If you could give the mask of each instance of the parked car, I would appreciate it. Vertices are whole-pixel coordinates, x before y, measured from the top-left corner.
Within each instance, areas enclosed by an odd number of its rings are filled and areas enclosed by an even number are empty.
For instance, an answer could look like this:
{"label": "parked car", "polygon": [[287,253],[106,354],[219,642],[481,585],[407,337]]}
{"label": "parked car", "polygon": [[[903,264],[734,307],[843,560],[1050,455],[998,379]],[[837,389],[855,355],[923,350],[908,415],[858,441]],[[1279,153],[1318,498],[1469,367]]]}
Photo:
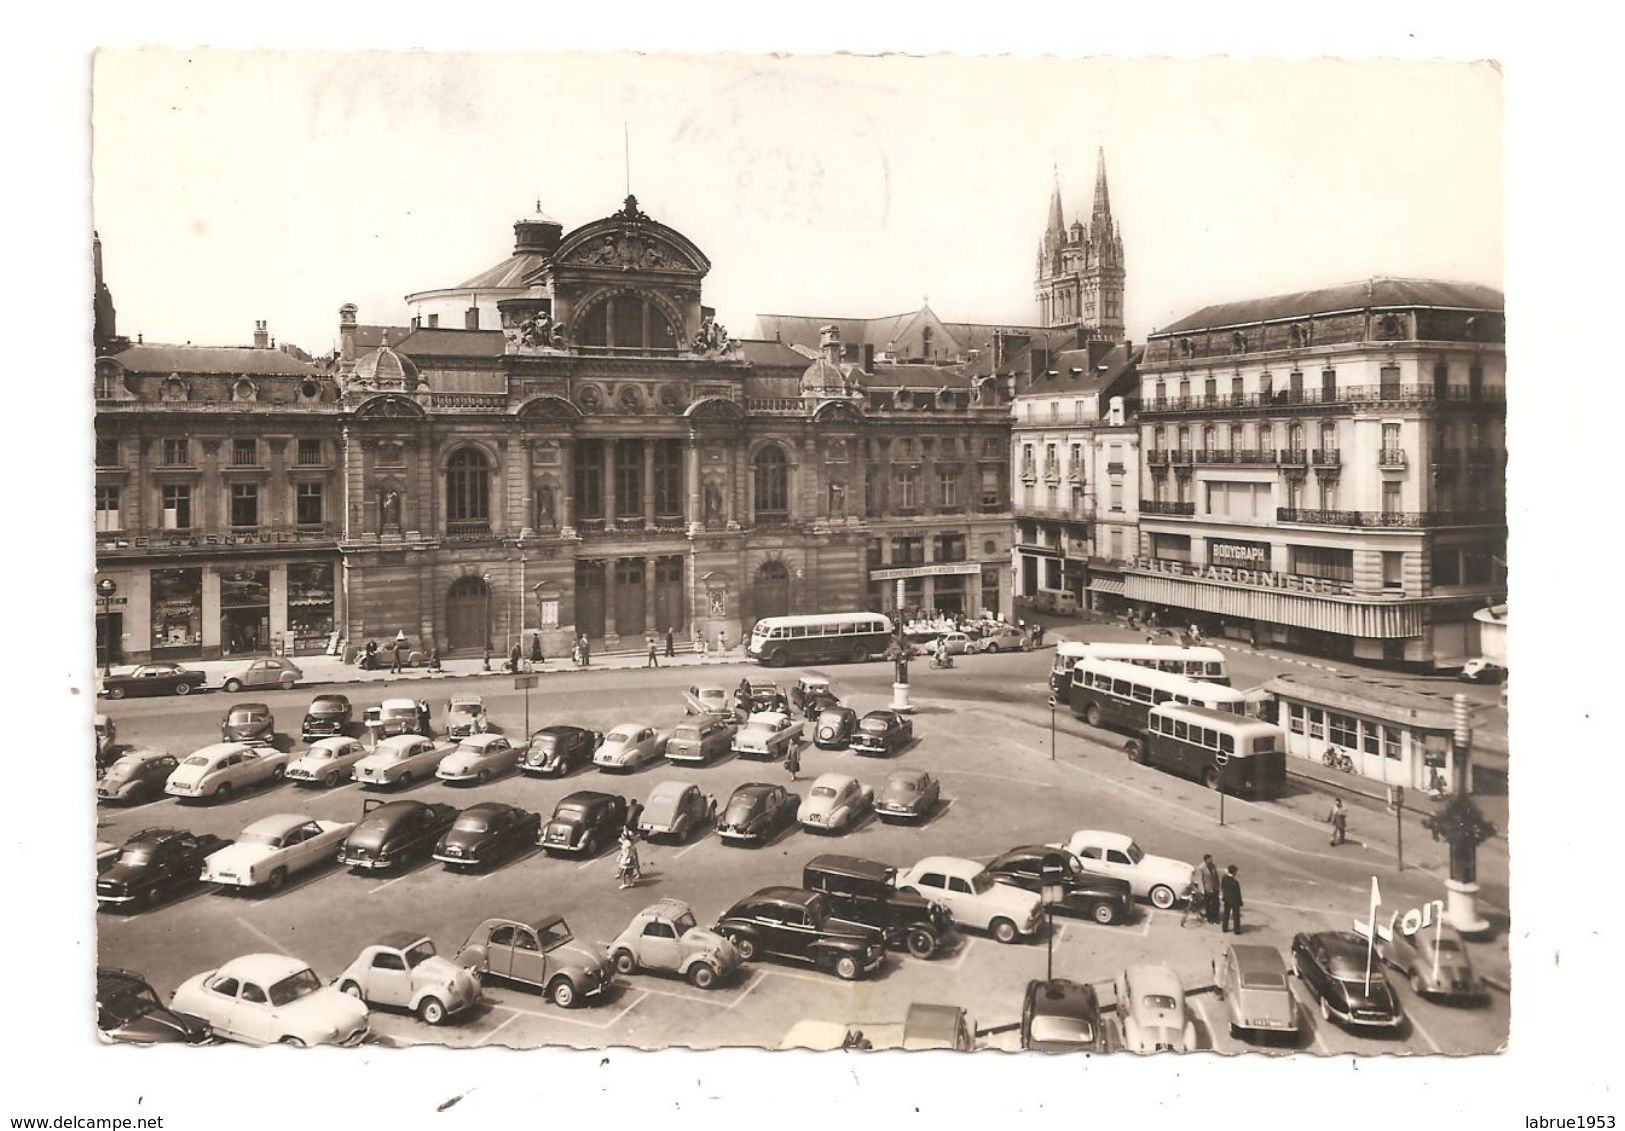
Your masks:
{"label": "parked car", "polygon": [[126,672],[116,672],[103,678],[100,692],[108,698],[116,700],[129,696],[168,694],[185,695],[207,683],[207,675],[203,670],[186,669],[172,662],[156,662],[137,666]]}
{"label": "parked car", "polygon": [[314,697],[308,707],[301,726],[301,738],[308,744],[322,738],[344,736],[352,722],[352,704],[346,696],[338,694],[323,694]]}
{"label": "parked car", "polygon": [[953,923],[947,908],[915,892],[896,888],[896,869],[872,860],[824,853],[808,862],[802,870],[802,888],[825,895],[832,912],[841,918],[880,929],[889,948],[905,949],[916,958],[930,958],[949,942]]}
{"label": "parked car", "polygon": [[733,751],[742,758],[772,760],[799,746],[805,724],[786,713],[775,711],[760,711],[751,715],[734,737]]}
{"label": "parked car", "polygon": [[1041,893],[1047,866],[1064,886],[1064,897],[1052,907],[1055,912],[1090,919],[1103,925],[1126,922],[1132,916],[1132,890],[1128,880],[1087,872],[1075,856],[1064,850],[1042,845],[1024,845],[1015,847],[995,858],[987,867],[996,880],[1035,893]]}
{"label": "parked car", "polygon": [[1020,1045],[1023,1050],[1057,1053],[1078,1051],[1101,1053],[1108,1051],[1097,993],[1092,985],[1059,978],[1047,981],[1035,979],[1029,982],[1025,991],[1020,1027]]}
{"label": "parked car", "polygon": [[609,957],[619,975],[629,975],[641,971],[673,973],[689,981],[698,988],[708,990],[732,978],[742,964],[739,953],[728,939],[714,931],[699,926],[689,905],[678,900],[664,899],[642,909],[609,945]]}
{"label": "parked car", "polygon": [[1393,1032],[1404,1028],[1404,1014],[1397,996],[1388,982],[1381,963],[1373,963],[1367,978],[1367,940],[1352,932],[1333,931],[1295,934],[1291,946],[1292,971],[1318,1003],[1322,1019],[1334,1020],[1348,1029],[1375,1029]]}
{"label": "parked car", "polygon": [[875,710],[864,715],[858,724],[850,742],[850,749],[857,754],[889,756],[901,750],[911,742],[913,737],[912,720],[901,713],[889,710]]}
{"label": "parked car", "polygon": [[632,772],[661,757],[664,750],[665,740],[653,727],[638,723],[623,723],[608,732],[593,756],[593,764],[602,772]]}
{"label": "parked car", "polygon": [[638,823],[639,832],[647,838],[668,837],[679,843],[686,841],[695,830],[703,828],[712,818],[712,801],[695,784],[672,780],[660,782],[651,792]]}
{"label": "parked car", "polygon": [[729,690],[721,687],[710,685],[692,685],[684,691],[685,714],[696,715],[731,713],[732,709]]}
{"label": "parked car", "polygon": [[447,738],[461,739],[486,733],[490,727],[482,697],[472,695],[451,697],[447,707]]}
{"label": "parked car", "polygon": [[857,727],[858,716],[855,710],[843,705],[831,705],[821,710],[813,729],[813,741],[818,748],[828,750],[847,748]]}
{"label": "parked car", "polygon": [[189,887],[197,882],[203,863],[207,856],[231,844],[229,840],[210,834],[194,834],[189,831],[171,828],[150,828],[138,832],[126,842],[112,865],[98,876],[96,890],[98,904],[105,906],[149,906],[164,895]]}
{"label": "parked car", "polygon": [[577,791],[566,796],[558,802],[552,815],[541,832],[538,843],[550,856],[562,852],[591,857],[617,840],[620,831],[625,825],[627,805],[624,797],[593,791]]}
{"label": "parked car", "polygon": [[1031,647],[1028,635],[1015,626],[1001,624],[992,628],[973,642],[973,651],[989,654],[1026,651]]}
{"label": "parked car", "polygon": [[384,1006],[407,1010],[429,1025],[438,1025],[478,1003],[481,993],[479,973],[438,955],[431,939],[415,931],[393,931],[365,948],[334,982],[339,990],[373,1007]]}
{"label": "parked car", "polygon": [[162,796],[168,779],[178,765],[177,759],[166,752],[144,748],[127,749],[108,767],[97,781],[96,791],[99,802],[130,804]]}
{"label": "parked car", "polygon": [[1217,995],[1227,1006],[1230,1035],[1235,1036],[1246,1034],[1259,1037],[1281,1034],[1291,1038],[1297,1036],[1299,1025],[1298,1010],[1288,982],[1286,964],[1274,947],[1248,944],[1227,944],[1222,946],[1213,964],[1213,979]]}
{"label": "parked car", "polygon": [[810,674],[799,678],[791,688],[789,695],[790,706],[810,722],[816,721],[824,709],[840,704],[838,696],[833,692],[829,678],[822,675]]}
{"label": "parked car", "polygon": [[929,773],[922,770],[903,770],[890,773],[875,799],[874,808],[880,820],[887,823],[910,821],[923,821],[935,812],[940,802],[940,783]]}
{"label": "parked car", "polygon": [[949,1005],[926,1003],[910,1003],[903,1025],[901,1048],[905,1050],[938,1050],[971,1051],[975,1048],[976,1025],[963,1008]]}
{"label": "parked car", "polygon": [[1479,657],[1467,661],[1459,674],[1461,679],[1470,682],[1495,684],[1505,681],[1509,672],[1506,667],[1485,658]]}
{"label": "parked car", "polygon": [[391,698],[365,709],[363,723],[374,744],[378,744],[389,738],[404,735],[415,735],[430,736],[428,701],[405,698]]}
{"label": "parked car", "polygon": [[438,779],[448,782],[482,784],[490,778],[516,769],[521,752],[513,746],[504,735],[489,733],[479,733],[460,742],[456,749],[440,762],[435,772]]}
{"label": "parked car", "polygon": [[[787,707],[789,702],[781,686],[776,683],[764,682],[748,682],[749,693],[748,700],[740,717],[742,721],[755,713],[778,710],[782,707]],[[736,702],[735,706],[737,714],[741,705]]]}
{"label": "parked car", "polygon": [[605,956],[597,948],[576,942],[566,921],[556,914],[525,921],[491,917],[480,924],[463,944],[456,957],[456,963],[479,971],[483,978],[495,977],[541,988],[556,1006],[573,1008],[586,997],[599,995],[613,983],[613,973]]}
{"label": "parked car", "polygon": [[[952,630],[938,634],[937,639],[941,641],[949,655],[964,655],[974,650],[975,641],[966,633],[961,631]],[[932,648],[936,648],[936,642],[932,641]]]}
{"label": "parked car", "polygon": [[407,800],[387,801],[374,798],[364,801],[362,819],[348,835],[339,851],[338,860],[347,867],[372,871],[389,869],[431,856],[440,836],[452,826],[457,816],[457,810],[451,805]]}
{"label": "parked car", "polygon": [[164,1005],[150,985],[138,973],[111,967],[98,967],[96,996],[98,1032],[103,1039],[114,1042],[144,1045],[168,1043],[201,1044],[210,1038],[209,1026],[200,1018],[178,1012]]}
{"label": "parked car", "polygon": [[541,728],[531,735],[520,768],[524,773],[541,775],[562,776],[579,767],[590,765],[595,751],[604,739],[601,732],[568,725],[552,725]]}
{"label": "parked car", "polygon": [[453,746],[436,744],[433,739],[416,734],[403,734],[383,741],[368,755],[354,763],[352,777],[364,787],[403,785],[433,776],[444,758],[453,750]]}
{"label": "parked car", "polygon": [[769,842],[784,829],[795,822],[801,798],[780,785],[763,783],[746,783],[736,788],[719,814],[717,825],[718,836],[724,843],[760,845]]}
{"label": "parked car", "polygon": [[331,788],[352,779],[355,765],[368,755],[368,751],[357,738],[337,736],[315,740],[304,754],[290,762],[286,770],[286,778],[297,783],[318,784]]}
{"label": "parked car", "polygon": [[1087,871],[1128,880],[1135,897],[1147,899],[1160,911],[1171,908],[1187,886],[1194,871],[1194,865],[1176,859],[1148,854],[1131,838],[1123,834],[1094,830],[1078,830],[1062,847],[1070,851]]}
{"label": "parked car", "polygon": [[814,780],[806,803],[799,808],[798,816],[802,827],[813,832],[846,833],[873,807],[873,790],[848,774],[826,773]]}
{"label": "parked car", "polygon": [[204,860],[201,875],[203,881],[236,888],[249,889],[262,887],[273,892],[281,889],[290,875],[332,862],[341,845],[356,825],[352,822],[313,819],[303,814],[278,814],[263,818],[248,825],[234,843],[211,854]]}
{"label": "parked car", "polygon": [[665,757],[673,763],[703,764],[730,751],[738,728],[737,718],[729,714],[703,714],[686,719],[673,729],[666,743]]}
{"label": "parked car", "polygon": [[1188,1016],[1184,991],[1177,973],[1167,965],[1137,964],[1126,969],[1115,979],[1115,992],[1124,1050],[1145,1054],[1168,1051],[1184,1053],[1195,1050],[1195,1026]]}
{"label": "parked car", "polygon": [[234,694],[245,689],[259,688],[290,689],[303,679],[303,672],[293,661],[285,657],[270,657],[245,662],[234,666],[225,672],[220,687],[226,692]]}
{"label": "parked car", "polygon": [[438,839],[433,851],[433,858],[449,867],[477,868],[514,855],[535,844],[540,832],[541,816],[537,813],[500,802],[484,802],[459,812],[452,826]]}
{"label": "parked car", "polygon": [[231,706],[222,717],[220,726],[221,742],[237,742],[270,743],[275,735],[275,720],[270,707],[263,703],[239,703]]}
{"label": "parked car", "polygon": [[112,867],[120,855],[119,846],[98,840],[95,844],[96,863],[98,876],[102,875]]}
{"label": "parked car", "polygon": [[989,932],[1002,944],[1034,936],[1043,917],[1041,900],[1038,895],[996,881],[992,873],[975,861],[945,856],[923,858],[914,866],[898,873],[896,883],[900,889],[913,891],[946,907],[958,926]]}
{"label": "parked car", "polygon": [[1441,919],[1407,934],[1398,922],[1388,926],[1380,925],[1375,951],[1384,962],[1404,975],[1418,996],[1451,1000],[1481,1000],[1487,992],[1484,982],[1474,972],[1468,952],[1458,930]]}
{"label": "parked car", "polygon": [[289,758],[288,754],[265,745],[255,745],[239,742],[226,742],[204,747],[182,760],[166,781],[165,792],[180,799],[201,799],[224,800],[235,792],[282,780]]}
{"label": "parked car", "polygon": [[279,954],[249,954],[188,979],[177,990],[172,1000],[172,1008],[202,1018],[219,1037],[257,1045],[284,1044],[302,1046],[329,1044],[351,1047],[360,1044],[369,1033],[368,1011],[362,1002],[325,985],[302,960]]}
{"label": "parked car", "polygon": [[781,958],[806,963],[819,970],[831,972],[847,982],[874,972],[884,962],[885,946],[883,931],[867,925],[840,919],[831,913],[825,895],[797,888],[777,886],[760,889],[725,912],[714,929],[731,940],[744,963],[766,958]]}
{"label": "parked car", "polygon": [[111,763],[115,757],[116,741],[116,725],[105,714],[97,713],[92,720],[96,739],[95,766],[100,770]]}

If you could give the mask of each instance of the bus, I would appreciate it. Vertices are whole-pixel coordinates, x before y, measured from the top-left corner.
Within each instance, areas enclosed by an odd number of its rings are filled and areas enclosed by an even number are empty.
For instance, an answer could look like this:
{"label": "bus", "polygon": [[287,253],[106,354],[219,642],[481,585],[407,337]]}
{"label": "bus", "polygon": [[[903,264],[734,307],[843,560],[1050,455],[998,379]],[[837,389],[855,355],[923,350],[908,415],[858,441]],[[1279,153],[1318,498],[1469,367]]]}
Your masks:
{"label": "bus", "polygon": [[1150,709],[1145,730],[1127,742],[1125,749],[1130,760],[1182,776],[1234,795],[1262,799],[1278,797],[1285,785],[1285,739],[1280,727],[1254,718],[1239,718],[1230,712],[1169,702]]}
{"label": "bus", "polygon": [[1057,644],[1051,675],[1051,689],[1059,697],[1065,695],[1072,682],[1071,673],[1077,661],[1084,658],[1116,660],[1200,680],[1228,686],[1230,681],[1225,654],[1220,649],[1203,646],[1158,645],[1139,643],[1082,642],[1062,641]]}
{"label": "bus", "polygon": [[796,664],[837,661],[861,662],[886,651],[893,629],[891,621],[882,614],[867,612],[840,613],[765,617],[753,627],[747,647],[747,655],[761,664],[779,667]]}
{"label": "bus", "polygon": [[1092,726],[1104,726],[1134,734],[1145,730],[1149,712],[1153,707],[1167,702],[1200,706],[1241,716],[1246,714],[1253,697],[1243,692],[1210,682],[1198,681],[1126,662],[1088,657],[1074,665],[1068,699],[1071,711]]}

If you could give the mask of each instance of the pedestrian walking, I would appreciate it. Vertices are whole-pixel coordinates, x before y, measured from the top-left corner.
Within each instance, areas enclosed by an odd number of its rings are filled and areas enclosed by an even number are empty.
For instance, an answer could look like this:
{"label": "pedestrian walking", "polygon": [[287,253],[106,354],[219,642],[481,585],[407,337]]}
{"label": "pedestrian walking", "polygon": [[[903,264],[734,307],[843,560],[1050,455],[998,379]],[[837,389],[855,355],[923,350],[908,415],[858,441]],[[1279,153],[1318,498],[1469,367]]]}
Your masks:
{"label": "pedestrian walking", "polygon": [[726,630],[719,630],[717,641],[717,650],[719,654],[725,654],[728,650]]}
{"label": "pedestrian walking", "polygon": [[625,821],[625,828],[636,837],[639,831],[639,824],[644,807],[638,799],[632,798],[627,807]]}
{"label": "pedestrian walking", "polygon": [[510,651],[509,658],[509,668],[512,673],[519,673],[523,659],[523,655],[521,647],[516,640]]}
{"label": "pedestrian walking", "polygon": [[673,629],[669,625],[665,634],[665,656],[669,659],[675,657],[675,646]]}
{"label": "pedestrian walking", "polygon": [[419,700],[417,704],[418,732],[425,737],[432,737],[432,731],[430,711],[426,700]]}
{"label": "pedestrian walking", "polygon": [[402,663],[403,637],[399,636],[393,641],[392,652],[392,660],[391,673],[398,673],[403,670]]}
{"label": "pedestrian walking", "polygon": [[538,632],[531,637],[531,648],[530,659],[533,664],[541,664],[544,660],[543,650],[540,633]]}
{"label": "pedestrian walking", "polygon": [[427,670],[434,672],[442,672],[443,668],[438,653],[437,645],[431,648]]}
{"label": "pedestrian walking", "polygon": [[1331,809],[1326,818],[1327,822],[1331,824],[1332,830],[1330,842],[1331,846],[1340,846],[1345,842],[1347,827],[1347,812],[1340,797],[1335,798]]}
{"label": "pedestrian walking", "polygon": [[646,634],[647,659],[645,667],[658,668],[658,656],[656,640],[653,634]]}
{"label": "pedestrian walking", "polygon": [[586,634],[582,633],[579,640],[580,656],[580,663],[582,667],[590,666],[590,643]]}
{"label": "pedestrian walking", "polygon": [[785,767],[792,782],[797,781],[800,768],[799,748],[793,742],[787,750],[785,761]]}
{"label": "pedestrian walking", "polygon": [[1242,930],[1241,923],[1242,893],[1236,865],[1230,864],[1220,883],[1223,907],[1221,929],[1224,933],[1232,931],[1239,935]]}
{"label": "pedestrian walking", "polygon": [[1210,923],[1220,923],[1221,877],[1211,854],[1204,854],[1198,873],[1199,882],[1202,890],[1205,918]]}

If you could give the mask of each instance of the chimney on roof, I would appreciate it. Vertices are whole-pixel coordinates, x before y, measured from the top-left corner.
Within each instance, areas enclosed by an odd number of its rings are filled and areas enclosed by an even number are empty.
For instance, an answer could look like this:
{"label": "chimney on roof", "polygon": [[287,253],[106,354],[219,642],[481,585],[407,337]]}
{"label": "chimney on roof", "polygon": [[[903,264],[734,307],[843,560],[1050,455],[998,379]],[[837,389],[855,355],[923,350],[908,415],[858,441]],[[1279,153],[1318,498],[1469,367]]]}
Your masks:
{"label": "chimney on roof", "polygon": [[347,371],[353,367],[355,360],[358,307],[352,303],[346,303],[340,307],[340,359],[343,368]]}
{"label": "chimney on roof", "polygon": [[480,330],[480,310],[477,304],[477,297],[471,297],[471,305],[465,309],[465,320],[464,329],[469,330]]}
{"label": "chimney on roof", "polygon": [[870,373],[874,372],[875,356],[875,346],[871,343],[865,343],[863,346],[863,368],[865,372]]}
{"label": "chimney on roof", "polygon": [[253,340],[254,348],[259,349],[268,349],[268,337],[267,324],[265,320],[256,320]]}
{"label": "chimney on roof", "polygon": [[832,365],[839,365],[841,351],[840,332],[836,325],[831,324],[820,328],[820,345],[825,361]]}

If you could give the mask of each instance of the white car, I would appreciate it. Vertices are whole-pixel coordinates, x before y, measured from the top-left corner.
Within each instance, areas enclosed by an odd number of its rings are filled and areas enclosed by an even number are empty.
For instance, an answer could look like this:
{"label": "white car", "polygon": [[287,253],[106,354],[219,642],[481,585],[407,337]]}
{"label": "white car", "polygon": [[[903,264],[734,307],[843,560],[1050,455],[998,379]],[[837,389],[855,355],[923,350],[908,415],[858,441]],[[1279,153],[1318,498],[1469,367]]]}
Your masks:
{"label": "white car", "polygon": [[982,864],[967,859],[941,856],[923,858],[914,866],[898,873],[894,884],[898,889],[913,891],[947,908],[956,924],[989,932],[1002,944],[1035,935],[1044,915],[1039,894],[997,882]]}
{"label": "white car", "polygon": [[457,696],[449,699],[447,711],[447,737],[461,739],[485,733],[490,729],[483,700],[478,696]]}
{"label": "white car", "polygon": [[1194,1025],[1187,1015],[1184,992],[1178,974],[1166,965],[1140,964],[1129,967],[1118,976],[1114,984],[1124,1049],[1135,1053],[1176,1052],[1194,1051],[1196,1045]]}
{"label": "white car", "polygon": [[234,667],[225,673],[220,686],[222,690],[233,694],[245,689],[259,688],[288,689],[294,687],[303,677],[303,671],[292,661],[281,656],[249,661]]}
{"label": "white car", "polygon": [[333,787],[351,779],[354,765],[367,755],[366,749],[358,739],[349,737],[329,737],[313,742],[306,752],[287,766],[286,775],[290,781],[324,785]]}
{"label": "white car", "polygon": [[1134,897],[1147,899],[1159,910],[1170,909],[1188,886],[1195,868],[1191,863],[1171,858],[1146,854],[1130,837],[1123,834],[1093,830],[1078,830],[1063,846],[1077,856],[1085,871],[1128,880]]}
{"label": "white car", "polygon": [[165,792],[180,799],[225,799],[233,792],[269,782],[280,781],[284,775],[289,755],[266,745],[228,741],[203,747],[181,761],[166,781]]}
{"label": "white car", "polygon": [[280,889],[290,875],[334,860],[338,849],[354,827],[354,822],[319,820],[300,814],[277,814],[254,822],[229,846],[211,854],[204,861],[200,878],[205,882],[245,889],[263,887],[272,892]]}
{"label": "white car", "polygon": [[175,1011],[199,1017],[220,1037],[256,1045],[287,1044],[301,1047],[320,1044],[359,1045],[370,1031],[367,1007],[352,996],[324,985],[310,967],[298,959],[278,954],[249,954],[188,979],[176,991],[170,1005]]}
{"label": "white car", "polygon": [[825,773],[814,781],[808,799],[800,808],[798,815],[802,827],[815,832],[845,832],[873,807],[873,790],[850,775],[839,773]]}
{"label": "white car", "polygon": [[480,733],[463,740],[451,754],[441,761],[436,771],[436,778],[450,782],[482,784],[492,777],[512,770],[517,767],[521,752],[505,736],[488,733]]}
{"label": "white car", "polygon": [[750,715],[744,726],[739,729],[734,738],[733,750],[738,756],[771,760],[799,746],[803,736],[804,722],[782,712],[762,711]]}
{"label": "white car", "polygon": [[664,738],[652,727],[639,723],[623,723],[608,732],[593,756],[593,764],[603,771],[631,772],[663,756]]}
{"label": "white car", "polygon": [[353,779],[365,786],[402,784],[433,776],[440,763],[453,750],[452,746],[437,746],[432,739],[419,735],[399,735],[380,742],[373,753],[356,762],[353,768]]}

